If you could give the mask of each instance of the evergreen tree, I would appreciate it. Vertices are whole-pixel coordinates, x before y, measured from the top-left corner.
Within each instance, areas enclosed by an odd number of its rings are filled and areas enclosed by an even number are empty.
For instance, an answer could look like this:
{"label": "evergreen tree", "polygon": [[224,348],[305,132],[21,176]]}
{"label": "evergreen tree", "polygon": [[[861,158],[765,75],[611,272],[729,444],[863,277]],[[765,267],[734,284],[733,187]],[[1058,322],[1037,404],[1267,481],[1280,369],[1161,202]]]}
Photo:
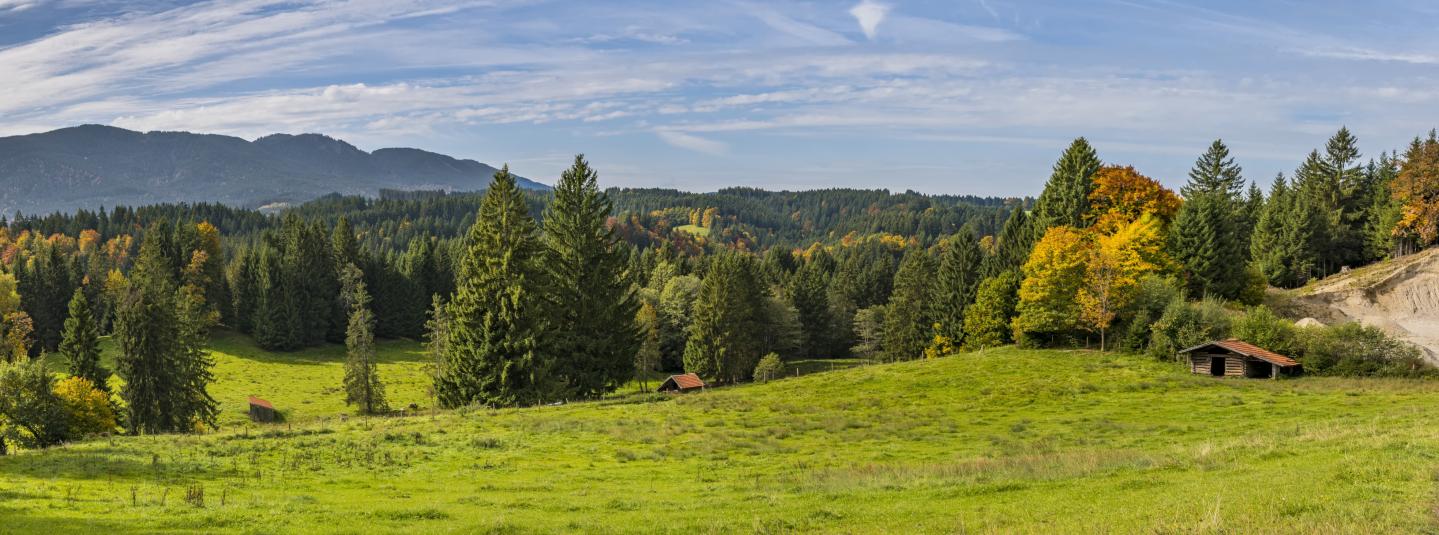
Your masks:
{"label": "evergreen tree", "polygon": [[1187,200],[1203,194],[1217,195],[1227,199],[1239,199],[1244,192],[1245,181],[1242,176],[1242,170],[1230,155],[1230,151],[1222,140],[1216,139],[1205,153],[1198,158],[1189,173],[1189,182],[1181,189],[1181,193]]}
{"label": "evergreen tree", "polygon": [[276,251],[266,248],[259,252],[255,265],[257,290],[252,318],[253,334],[258,345],[268,350],[293,350],[303,346],[298,330],[301,326],[299,309],[296,302],[298,297],[294,291]]}
{"label": "evergreen tree", "polygon": [[790,278],[789,297],[797,313],[803,340],[801,352],[805,355],[813,358],[834,351],[834,321],[829,300],[829,276],[820,262],[811,260],[800,266]]}
{"label": "evergreen tree", "polygon": [[233,326],[239,331],[246,334],[253,334],[259,288],[259,275],[258,256],[254,248],[238,253],[234,262],[230,268],[228,276],[232,290],[232,310]]}
{"label": "evergreen tree", "polygon": [[461,260],[456,293],[449,306],[451,325],[445,348],[443,375],[436,379],[436,390],[441,404],[451,407],[477,403],[505,406],[538,404],[555,392],[551,376],[552,358],[546,343],[549,331],[544,291],[543,249],[535,223],[514,178],[506,166],[496,173],[466,238],[464,253]]}
{"label": "evergreen tree", "polygon": [[1251,240],[1251,254],[1257,267],[1269,284],[1282,287],[1296,287],[1307,281],[1316,263],[1313,241],[1320,214],[1302,192],[1290,189],[1282,174],[1276,178]]}
{"label": "evergreen tree", "polygon": [[634,376],[634,355],[639,350],[640,334],[634,320],[639,307],[626,269],[629,253],[606,222],[614,209],[608,197],[598,189],[596,172],[580,154],[554,187],[554,198],[544,216],[544,235],[549,254],[546,263],[555,303],[556,319],[552,336],[556,358],[556,370],[570,396],[592,398],[614,390]]}
{"label": "evergreen tree", "polygon": [[70,375],[88,380],[97,387],[105,390],[109,373],[101,368],[99,340],[100,334],[93,310],[83,290],[78,288],[68,304],[68,316],[64,323],[64,332],[59,348],[60,353],[65,357]]}
{"label": "evergreen tree", "polygon": [[343,383],[346,394],[346,405],[354,405],[361,414],[378,414],[388,411],[384,387],[378,375],[373,332],[374,317],[369,308],[370,298],[365,286],[363,272],[356,266],[350,263],[341,270],[342,300],[350,310],[345,344],[347,353]]}
{"label": "evergreen tree", "polygon": [[1247,280],[1246,265],[1242,260],[1248,256],[1248,252],[1240,249],[1239,231],[1234,224],[1234,218],[1238,212],[1235,205],[1220,193],[1200,192],[1184,203],[1176,217],[1171,229],[1169,250],[1174,259],[1181,265],[1189,294],[1196,296],[1212,296],[1228,299],[1236,299],[1244,288]]}
{"label": "evergreen tree", "polygon": [[170,243],[167,223],[162,220],[148,228],[133,271],[127,294],[119,310],[115,335],[120,347],[116,371],[125,382],[122,396],[129,412],[127,421],[132,432],[140,434],[193,430],[197,424],[214,424],[215,404],[206,391],[209,380],[208,363],[204,355],[204,334],[209,326],[200,309],[201,300],[190,291],[176,289],[174,260],[165,254]]}
{"label": "evergreen tree", "polygon": [[982,274],[986,278],[996,276],[1007,271],[1020,269],[1027,259],[1033,244],[1029,220],[1021,203],[1015,207],[1007,219],[995,244],[996,250],[983,259]]}
{"label": "evergreen tree", "polygon": [[1085,216],[1090,204],[1089,195],[1093,189],[1092,175],[1100,168],[1101,164],[1096,152],[1082,136],[1074,140],[1061,156],[1054,166],[1052,175],[1034,206],[1033,215],[1030,224],[1030,243],[1036,242],[1049,228],[1057,226],[1085,227]]}
{"label": "evergreen tree", "polygon": [[208,392],[208,386],[215,379],[212,372],[213,360],[207,350],[210,331],[217,323],[220,314],[206,306],[203,289],[193,285],[186,285],[177,290],[176,298],[178,329],[177,351],[173,365],[177,383],[173,401],[181,430],[193,429],[201,425],[214,428],[219,413],[218,404]]}
{"label": "evergreen tree", "polygon": [[912,249],[904,257],[894,278],[894,290],[884,315],[883,356],[888,361],[908,360],[921,357],[930,340],[933,324],[928,303],[931,297],[936,269],[932,258],[924,250]]}
{"label": "evergreen tree", "polygon": [[964,311],[974,300],[980,277],[981,252],[977,240],[967,227],[951,238],[941,256],[934,292],[931,302],[931,319],[939,326],[937,334],[946,337],[953,345],[959,345],[964,337],[963,325]]}
{"label": "evergreen tree", "polygon": [[764,294],[760,286],[758,268],[753,258],[747,254],[726,252],[713,257],[709,270],[701,284],[694,304],[688,338],[683,355],[685,371],[713,380],[735,382],[748,378],[762,353],[763,344],[757,333],[764,329]]}

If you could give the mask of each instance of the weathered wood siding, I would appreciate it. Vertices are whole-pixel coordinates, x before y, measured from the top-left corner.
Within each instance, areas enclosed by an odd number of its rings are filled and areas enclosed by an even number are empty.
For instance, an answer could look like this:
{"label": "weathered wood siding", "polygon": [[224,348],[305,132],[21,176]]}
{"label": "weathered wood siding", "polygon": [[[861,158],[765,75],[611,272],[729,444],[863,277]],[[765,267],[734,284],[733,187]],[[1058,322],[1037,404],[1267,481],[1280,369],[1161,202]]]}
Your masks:
{"label": "weathered wood siding", "polygon": [[1225,376],[1234,376],[1243,377],[1245,374],[1244,357],[1237,355],[1227,355],[1225,363]]}
{"label": "weathered wood siding", "polygon": [[1192,353],[1190,356],[1191,372],[1197,374],[1209,374],[1210,372],[1209,366],[1210,362],[1210,357],[1208,354],[1196,353]]}

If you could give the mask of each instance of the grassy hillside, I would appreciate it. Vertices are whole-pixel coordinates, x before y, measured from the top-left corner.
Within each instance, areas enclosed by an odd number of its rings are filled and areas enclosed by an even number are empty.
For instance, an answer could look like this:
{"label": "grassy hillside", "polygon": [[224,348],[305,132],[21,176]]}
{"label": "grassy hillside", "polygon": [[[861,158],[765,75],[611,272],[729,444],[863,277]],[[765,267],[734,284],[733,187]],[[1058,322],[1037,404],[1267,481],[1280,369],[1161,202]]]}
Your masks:
{"label": "grassy hillside", "polygon": [[[143,533],[207,529],[257,533],[436,532],[858,532],[1433,532],[1439,445],[1439,387],[1426,381],[1313,378],[1273,381],[1191,377],[1176,366],[1136,357],[1073,351],[1024,351],[1008,348],[929,361],[867,366],[671,398],[638,396],[602,402],[516,410],[466,411],[408,418],[331,420],[199,436],[116,438],[0,460],[0,524],[8,531]],[[287,357],[237,358],[216,388],[246,389],[231,371],[242,371],[263,385],[290,384],[273,390],[277,403],[298,403],[317,414],[337,407],[318,397],[296,374],[334,363],[282,363]],[[204,507],[185,503],[186,488],[204,488]],[[419,366],[419,361],[395,357],[392,366]]]}

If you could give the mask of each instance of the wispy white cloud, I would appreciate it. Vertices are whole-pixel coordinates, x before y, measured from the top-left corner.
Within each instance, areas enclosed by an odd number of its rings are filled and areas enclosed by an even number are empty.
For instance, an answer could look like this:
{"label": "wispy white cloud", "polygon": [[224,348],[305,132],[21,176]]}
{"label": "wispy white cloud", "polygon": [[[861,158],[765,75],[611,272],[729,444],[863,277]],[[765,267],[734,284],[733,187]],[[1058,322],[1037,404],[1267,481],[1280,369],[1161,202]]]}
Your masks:
{"label": "wispy white cloud", "polygon": [[1439,63],[1439,55],[1411,52],[1388,52],[1356,47],[1297,49],[1298,53],[1311,57],[1328,58],[1346,60],[1391,62],[1424,65],[1429,65]]}
{"label": "wispy white cloud", "polygon": [[877,29],[891,9],[891,6],[871,0],[863,0],[848,11],[857,21],[861,29],[868,39],[875,40]]}
{"label": "wispy white cloud", "polygon": [[659,130],[655,132],[662,141],[673,146],[698,152],[715,155],[725,154],[729,147],[724,143],[673,130]]}
{"label": "wispy white cloud", "polygon": [[813,45],[834,46],[852,44],[849,40],[842,35],[834,31],[789,17],[777,9],[768,5],[756,3],[743,3],[739,5],[770,28]]}

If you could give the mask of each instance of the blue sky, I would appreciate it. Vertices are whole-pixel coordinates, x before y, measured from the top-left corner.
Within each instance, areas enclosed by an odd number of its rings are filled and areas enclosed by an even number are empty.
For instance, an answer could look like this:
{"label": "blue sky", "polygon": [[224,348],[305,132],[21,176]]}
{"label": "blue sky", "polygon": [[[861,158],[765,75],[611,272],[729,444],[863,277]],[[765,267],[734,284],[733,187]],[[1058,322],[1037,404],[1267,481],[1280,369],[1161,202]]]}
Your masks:
{"label": "blue sky", "polygon": [[733,185],[779,188],[866,187],[990,195],[1037,194],[1060,150],[1075,136],[1088,136],[1106,162],[1129,164],[1171,186],[1181,185],[1194,158],[1217,136],[1227,140],[1249,179],[1267,184],[1277,172],[1289,170],[1342,124],[1356,132],[1367,157],[1398,147],[1438,124],[1439,6],[1425,1],[1330,2],[1306,1],[1237,2],[1004,0],[788,2],[784,1],[435,1],[419,0],[176,2],[0,0],[0,135],[28,133],[83,123],[109,124],[139,130],[185,130],[255,137],[274,132],[323,132],[363,147],[412,146],[496,164],[507,162],[522,175],[551,183],[575,152],[587,153],[606,185],[671,187],[702,191]]}

